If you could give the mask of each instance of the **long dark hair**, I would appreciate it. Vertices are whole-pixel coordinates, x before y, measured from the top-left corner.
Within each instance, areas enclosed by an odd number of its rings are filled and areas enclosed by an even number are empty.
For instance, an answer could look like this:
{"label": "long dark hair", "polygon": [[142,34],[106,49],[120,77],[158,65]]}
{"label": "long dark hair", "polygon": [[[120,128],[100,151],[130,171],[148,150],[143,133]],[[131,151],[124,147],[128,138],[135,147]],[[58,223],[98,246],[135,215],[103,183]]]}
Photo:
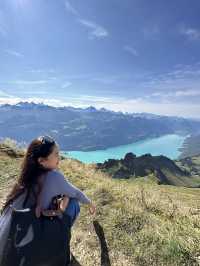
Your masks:
{"label": "long dark hair", "polygon": [[29,192],[32,191],[36,199],[37,195],[33,189],[34,185],[37,184],[40,186],[40,177],[51,169],[45,168],[38,162],[38,158],[41,157],[45,158],[46,157],[50,155],[53,150],[54,146],[58,144],[56,142],[51,136],[47,135],[45,136],[40,136],[37,138],[32,140],[27,149],[22,163],[21,165],[21,169],[19,177],[8,195],[4,204],[3,205],[1,212],[10,204],[12,203],[14,199],[15,199],[25,191],[27,188]]}

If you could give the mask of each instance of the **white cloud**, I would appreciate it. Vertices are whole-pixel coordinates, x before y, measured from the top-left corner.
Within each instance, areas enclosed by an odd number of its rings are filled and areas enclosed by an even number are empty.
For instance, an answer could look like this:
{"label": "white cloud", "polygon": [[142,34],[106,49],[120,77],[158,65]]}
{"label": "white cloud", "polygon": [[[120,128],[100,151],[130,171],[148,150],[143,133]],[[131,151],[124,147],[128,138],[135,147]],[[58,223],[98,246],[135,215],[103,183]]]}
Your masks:
{"label": "white cloud", "polygon": [[188,89],[186,90],[181,90],[166,92],[158,92],[152,93],[152,94],[148,96],[148,98],[152,96],[159,97],[167,98],[168,97],[177,97],[194,96],[200,96],[200,90]]}
{"label": "white cloud", "polygon": [[48,73],[49,74],[54,73],[57,71],[54,69],[29,69],[31,70],[27,70],[27,72],[35,74],[35,73],[38,74],[43,74]]}
{"label": "white cloud", "polygon": [[73,7],[69,1],[65,1],[65,6],[66,10],[77,16],[79,15],[78,11]]}
{"label": "white cloud", "polygon": [[54,81],[58,80],[58,78],[54,76],[47,78],[52,81]]}
{"label": "white cloud", "polygon": [[175,92],[175,96],[200,96],[200,90],[180,90]]}
{"label": "white cloud", "polygon": [[149,74],[141,83],[143,84],[138,84],[143,88],[145,88],[157,90],[162,90],[166,92],[167,93],[172,90],[174,91],[181,90],[186,90],[190,89],[195,90],[199,90],[200,84],[200,67],[198,63],[198,61],[196,64],[190,65],[182,65],[176,66],[169,72],[163,73],[159,73]]}
{"label": "white cloud", "polygon": [[0,89],[0,97],[4,97],[2,98],[6,97],[4,98],[10,97],[14,97],[3,90]]}
{"label": "white cloud", "polygon": [[49,82],[46,80],[16,80],[15,81],[5,82],[8,84],[25,85],[39,85],[46,84]]}
{"label": "white cloud", "polygon": [[70,87],[72,84],[71,82],[67,81],[60,87],[63,89]]}
{"label": "white cloud", "polygon": [[71,4],[68,0],[65,1],[65,6],[66,10],[74,15],[77,19],[77,20],[80,24],[88,29],[89,29],[89,35],[88,33],[89,39],[95,39],[93,38],[100,39],[107,37],[109,34],[107,30],[103,27],[99,25],[92,21],[82,18],[81,17],[79,13]]}
{"label": "white cloud", "polygon": [[180,29],[180,33],[185,36],[190,40],[200,40],[200,31],[199,29],[191,28],[183,26]]}
{"label": "white cloud", "polygon": [[91,78],[91,81],[100,82],[100,83],[108,85],[111,84],[115,83],[118,79],[118,77],[112,76],[106,76],[102,77],[97,77]]}
{"label": "white cloud", "polygon": [[128,45],[126,45],[125,47],[124,45],[124,50],[128,52],[134,56],[139,56],[139,55],[138,51],[134,48]]}
{"label": "white cloud", "polygon": [[27,89],[25,90],[20,89],[20,94],[24,96],[22,97],[26,97],[32,95],[30,96],[37,95],[35,96],[41,95],[45,95],[43,96],[49,95],[49,91],[44,89],[43,87],[42,89],[40,88],[39,90],[35,90],[31,91],[31,94],[29,89],[28,91]]}
{"label": "white cloud", "polygon": [[79,101],[80,103],[84,104],[88,103],[86,104],[92,105],[96,103],[100,104],[101,103],[113,103],[113,101],[121,99],[124,99],[121,97],[122,98],[118,97],[117,98],[115,97],[106,97],[90,95],[85,95],[85,94],[83,95],[78,96],[80,97],[76,97],[72,98],[75,99]]}
{"label": "white cloud", "polygon": [[18,52],[13,50],[8,49],[4,51],[6,52],[4,53],[8,53],[6,54],[11,55],[19,58],[22,57],[20,58],[24,57],[24,55]]}
{"label": "white cloud", "polygon": [[85,27],[89,29],[89,38],[92,39],[97,38],[101,39],[107,37],[108,37],[109,34],[107,30],[103,27],[91,21],[83,19],[78,19],[78,22]]}

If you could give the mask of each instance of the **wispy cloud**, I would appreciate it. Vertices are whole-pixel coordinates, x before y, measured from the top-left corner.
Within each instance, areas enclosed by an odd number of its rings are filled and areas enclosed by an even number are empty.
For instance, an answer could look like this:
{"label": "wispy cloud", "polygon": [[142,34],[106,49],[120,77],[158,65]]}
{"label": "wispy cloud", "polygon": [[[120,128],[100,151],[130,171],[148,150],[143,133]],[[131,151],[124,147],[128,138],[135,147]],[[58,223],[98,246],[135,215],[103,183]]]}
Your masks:
{"label": "wispy cloud", "polygon": [[178,96],[176,97],[181,96],[200,96],[200,90],[189,89],[187,90],[179,90],[175,92],[175,96]]}
{"label": "wispy cloud", "polygon": [[74,99],[78,100],[80,103],[84,104],[95,105],[95,103],[98,104],[103,104],[101,103],[105,104],[112,103],[116,100],[123,99],[121,96],[121,98],[119,97],[110,97],[90,95],[84,95],[86,94],[74,97]]}
{"label": "wispy cloud", "polygon": [[8,84],[23,85],[38,85],[47,84],[48,82],[48,80],[16,80],[12,81],[6,82]]}
{"label": "wispy cloud", "polygon": [[98,83],[107,84],[105,85],[109,84],[113,84],[116,80],[116,78],[111,76],[112,77],[95,77],[91,79],[91,81],[100,82]]}
{"label": "wispy cloud", "polygon": [[179,65],[175,67],[172,71],[160,74],[149,75],[143,82],[143,87],[150,88],[166,91],[166,93],[171,90],[175,91],[180,90],[192,89],[193,90],[199,90],[200,82],[200,65],[198,61],[196,64],[190,65]]}
{"label": "wispy cloud", "polygon": [[128,45],[126,45],[125,47],[124,45],[124,50],[128,52],[132,55],[135,56],[139,56],[139,54],[137,50],[133,47]]}
{"label": "wispy cloud", "polygon": [[6,54],[20,58],[24,57],[24,55],[23,54],[18,52],[14,50],[6,49],[5,52]]}
{"label": "wispy cloud", "polygon": [[153,93],[152,92],[151,96],[160,97],[165,97],[163,98],[172,97],[178,97],[195,96],[200,96],[200,90],[188,89],[184,90],[180,90],[167,92],[159,92],[161,91]]}
{"label": "wispy cloud", "polygon": [[188,38],[188,39],[193,41],[200,40],[200,29],[197,29],[189,27],[181,26],[180,29],[180,33]]}
{"label": "wispy cloud", "polygon": [[107,30],[103,27],[91,21],[83,19],[78,19],[78,22],[89,30],[89,39],[93,39],[96,38],[101,39],[107,37],[108,37],[109,34]]}
{"label": "wispy cloud", "polygon": [[72,84],[71,82],[67,81],[63,83],[61,87],[63,89],[70,87]]}
{"label": "wispy cloud", "polygon": [[72,5],[68,0],[66,0],[65,3],[65,7],[67,11],[73,14],[76,18],[79,24],[87,28],[89,31],[88,35],[90,40],[95,39],[102,39],[108,36],[109,34],[107,30],[102,26],[92,21],[88,20],[84,18],[81,18],[81,16],[79,13]]}
{"label": "wispy cloud", "polygon": [[27,71],[27,72],[35,74],[36,73],[37,74],[41,74],[48,73],[49,74],[57,72],[54,70],[56,69],[31,69]]}
{"label": "wispy cloud", "polygon": [[165,73],[161,75],[157,75],[156,78],[153,78],[146,82],[146,87],[153,88],[154,92],[143,96],[145,99],[165,102],[172,103],[179,103],[191,105],[200,102],[200,65],[198,61],[196,64],[190,65],[177,65],[171,72]]}
{"label": "wispy cloud", "polygon": [[78,11],[73,7],[69,1],[65,1],[65,6],[66,10],[77,16],[79,15]]}
{"label": "wispy cloud", "polygon": [[1,89],[0,90],[0,97],[5,98],[9,98],[13,96],[9,94],[8,93]]}
{"label": "wispy cloud", "polygon": [[107,85],[114,84],[118,83],[123,80],[124,83],[124,81],[128,76],[127,74],[123,75],[124,74],[119,74],[117,75],[99,75],[97,76],[93,75],[93,77],[89,79],[90,81],[95,82],[96,82]]}

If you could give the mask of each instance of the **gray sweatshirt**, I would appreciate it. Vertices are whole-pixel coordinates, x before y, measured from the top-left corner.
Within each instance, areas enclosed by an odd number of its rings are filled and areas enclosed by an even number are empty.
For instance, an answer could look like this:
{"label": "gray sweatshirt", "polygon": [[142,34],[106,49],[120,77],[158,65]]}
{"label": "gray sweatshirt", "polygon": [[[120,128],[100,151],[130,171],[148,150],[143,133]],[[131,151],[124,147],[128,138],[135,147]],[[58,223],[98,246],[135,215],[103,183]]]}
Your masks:
{"label": "gray sweatshirt", "polygon": [[64,194],[68,196],[68,197],[75,198],[80,202],[84,204],[92,203],[91,202],[91,200],[79,189],[70,183],[60,171],[56,169],[53,169],[46,173],[44,179],[43,187],[40,198],[40,204],[43,209],[49,208],[48,207],[52,198],[53,197],[59,194]]}

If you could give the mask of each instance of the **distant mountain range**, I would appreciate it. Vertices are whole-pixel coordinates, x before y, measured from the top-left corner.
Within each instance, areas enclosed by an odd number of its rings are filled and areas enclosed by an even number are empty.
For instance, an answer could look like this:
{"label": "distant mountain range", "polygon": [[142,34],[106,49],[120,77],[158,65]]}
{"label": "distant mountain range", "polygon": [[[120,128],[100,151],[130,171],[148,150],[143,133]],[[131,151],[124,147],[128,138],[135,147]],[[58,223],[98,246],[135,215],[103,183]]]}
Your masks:
{"label": "distant mountain range", "polygon": [[92,106],[85,108],[75,108],[70,106],[66,107],[54,107],[43,104],[30,103],[26,102],[20,102],[15,105],[4,104],[0,106],[0,138],[3,139],[7,137],[17,140],[20,143],[26,145],[34,138],[39,135],[48,134],[55,138],[58,142],[62,150],[68,151],[72,150],[89,151],[107,148],[130,143],[137,141],[169,134],[187,135],[196,132],[200,132],[200,121],[197,120],[143,113],[128,113],[116,112],[102,108],[99,110]]}

